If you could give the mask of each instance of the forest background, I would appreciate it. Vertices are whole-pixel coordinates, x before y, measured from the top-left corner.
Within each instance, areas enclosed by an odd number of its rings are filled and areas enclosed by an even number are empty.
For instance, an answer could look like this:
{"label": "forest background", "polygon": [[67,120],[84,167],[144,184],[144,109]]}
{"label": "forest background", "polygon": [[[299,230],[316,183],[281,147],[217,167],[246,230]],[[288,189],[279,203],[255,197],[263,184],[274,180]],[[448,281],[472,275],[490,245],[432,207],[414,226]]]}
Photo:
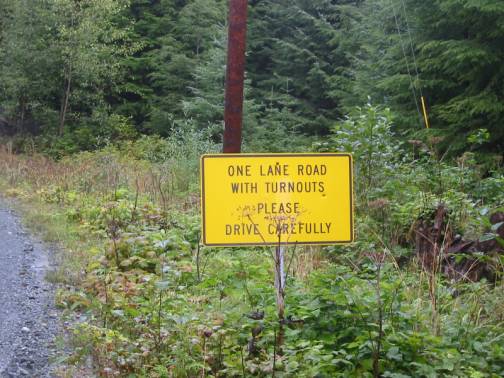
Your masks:
{"label": "forest background", "polygon": [[[502,89],[504,80],[502,6],[498,1],[343,1],[264,1],[250,1],[245,127],[245,143],[249,151],[300,151],[314,140],[328,134],[336,122],[352,111],[370,101],[393,109],[395,132],[405,138],[415,136],[425,128],[421,115],[420,96],[425,97],[435,134],[445,137],[444,147],[449,145],[452,156],[476,144],[479,150],[502,152],[504,107]],[[58,157],[72,152],[95,149],[119,140],[135,139],[144,134],[167,136],[175,130],[206,130],[217,142],[221,136],[227,29],[227,1],[188,1],[165,0],[155,1],[16,1],[2,0],[0,4],[1,130],[3,134],[20,135],[19,149],[31,139],[39,149]]]}
{"label": "forest background", "polygon": [[[227,28],[227,0],[0,0],[0,189],[3,196],[15,197],[28,225],[63,248],[55,255],[59,266],[47,276],[60,288],[56,300],[69,318],[72,351],[56,360],[60,376],[79,376],[90,355],[92,373],[100,376],[203,377],[207,376],[366,377],[504,377],[503,249],[504,245],[504,3],[500,0],[250,0],[244,126],[244,152],[353,152],[355,162],[356,242],[348,246],[290,248],[286,254],[285,316],[279,317],[273,277],[278,262],[267,248],[209,248],[201,245],[199,206],[199,158],[204,153],[221,151],[222,142]],[[420,98],[425,101],[431,128],[426,128]]]}

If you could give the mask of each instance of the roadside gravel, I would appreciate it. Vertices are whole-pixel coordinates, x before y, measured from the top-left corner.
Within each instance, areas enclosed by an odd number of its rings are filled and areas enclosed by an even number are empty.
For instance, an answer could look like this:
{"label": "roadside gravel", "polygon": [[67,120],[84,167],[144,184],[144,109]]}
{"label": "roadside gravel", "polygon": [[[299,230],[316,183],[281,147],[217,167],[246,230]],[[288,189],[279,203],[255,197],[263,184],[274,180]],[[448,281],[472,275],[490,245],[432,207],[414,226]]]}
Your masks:
{"label": "roadside gravel", "polygon": [[54,287],[45,280],[46,273],[50,268],[50,255],[48,250],[38,241],[30,237],[20,224],[20,220],[9,207],[8,203],[0,197],[0,377],[52,377],[51,361],[56,353],[55,340],[59,326],[59,315],[54,305]]}

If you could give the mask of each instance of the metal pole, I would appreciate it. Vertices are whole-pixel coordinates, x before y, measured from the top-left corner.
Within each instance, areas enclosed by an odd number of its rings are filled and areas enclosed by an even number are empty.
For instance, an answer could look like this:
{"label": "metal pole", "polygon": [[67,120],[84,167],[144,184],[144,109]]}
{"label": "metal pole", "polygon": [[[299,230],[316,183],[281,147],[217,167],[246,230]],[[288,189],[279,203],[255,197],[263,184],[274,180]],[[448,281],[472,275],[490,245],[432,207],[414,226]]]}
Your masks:
{"label": "metal pole", "polygon": [[237,153],[241,152],[242,121],[243,115],[244,82],[245,64],[246,39],[247,31],[247,10],[248,0],[230,0],[229,11],[229,20],[228,51],[226,81],[225,108],[224,121],[225,119],[225,127],[223,145],[223,153]]}
{"label": "metal pole", "polygon": [[285,247],[278,245],[275,250],[275,287],[277,291],[277,307],[279,318],[283,321],[285,310],[285,263],[284,265],[285,257]]}
{"label": "metal pole", "polygon": [[285,318],[285,270],[284,265],[285,247],[281,245],[279,239],[279,243],[275,251],[275,277],[276,299],[277,308],[279,324],[279,328],[275,343],[276,348],[276,354],[281,355],[283,354],[283,347],[285,332],[284,326]]}

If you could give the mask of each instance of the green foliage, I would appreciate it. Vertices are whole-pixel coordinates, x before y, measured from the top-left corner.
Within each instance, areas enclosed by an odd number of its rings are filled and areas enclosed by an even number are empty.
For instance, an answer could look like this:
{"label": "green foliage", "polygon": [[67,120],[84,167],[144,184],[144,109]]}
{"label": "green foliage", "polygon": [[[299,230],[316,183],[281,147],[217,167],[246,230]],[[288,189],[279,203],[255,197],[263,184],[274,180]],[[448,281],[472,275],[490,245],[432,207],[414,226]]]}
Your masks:
{"label": "green foliage", "polygon": [[251,8],[250,46],[251,52],[249,75],[253,84],[252,96],[262,102],[264,108],[274,108],[297,117],[296,131],[305,134],[323,134],[327,132],[332,121],[340,115],[338,90],[341,84],[341,68],[349,64],[340,45],[342,39],[339,30],[345,19],[344,1],[333,2],[322,0],[314,1],[263,1],[255,3]]}
{"label": "green foliage", "polygon": [[[305,152],[310,146],[321,152],[350,151],[355,157],[357,241],[348,247],[295,248],[287,270],[286,319],[279,325],[272,277],[274,266],[269,250],[249,248],[216,249],[200,246],[199,195],[199,161],[201,154],[220,151],[223,121],[227,2],[220,0],[42,1],[0,0],[0,131],[18,135],[7,148],[0,148],[0,186],[10,195],[54,211],[41,222],[43,227],[57,219],[65,228],[52,236],[70,248],[73,264],[63,264],[59,281],[77,285],[59,292],[58,304],[70,312],[79,311],[81,322],[73,327],[73,363],[92,355],[99,375],[170,377],[222,376],[363,377],[503,377],[503,308],[501,303],[503,258],[499,253],[462,253],[452,257],[457,263],[468,261],[492,271],[492,281],[447,280],[441,271],[431,272],[419,265],[413,230],[420,221],[431,222],[440,204],[447,208],[446,221],[455,237],[503,246],[498,223],[491,226],[488,216],[504,207],[502,163],[503,6],[501,1],[439,0],[397,2],[332,0],[251,1],[245,93],[244,152]],[[433,128],[426,131],[419,112],[419,94],[426,95]],[[12,156],[12,149],[24,149],[31,157]],[[282,354],[278,349],[279,329],[284,328]],[[32,154],[40,149],[60,160]]]}
{"label": "green foliage", "polygon": [[[138,130],[153,132],[163,136],[169,135],[172,123],[188,121],[184,103],[199,95],[194,90],[197,86],[197,71],[205,70],[205,66],[211,66],[212,56],[219,60],[215,53],[207,52],[212,50],[216,40],[221,40],[222,30],[226,18],[225,3],[221,1],[208,2],[200,1],[179,2],[175,1],[164,1],[154,5],[140,1],[132,1],[129,11],[135,19],[134,34],[136,39],[146,42],[136,55],[127,59],[125,64],[132,78],[125,86],[121,105],[116,109],[126,115],[133,114]],[[196,114],[202,121],[202,127],[214,121],[215,111],[206,119],[204,114]],[[209,67],[218,77],[224,75],[224,64]],[[222,82],[220,85],[210,88],[215,97],[222,96]]]}
{"label": "green foliage", "polygon": [[[431,30],[419,38],[422,68],[425,72],[425,84],[432,96],[433,112],[443,126],[448,127],[451,136],[467,135],[472,131],[483,127],[489,130],[490,136],[489,140],[497,149],[501,148],[502,132],[500,122],[504,109],[500,105],[503,92],[498,88],[504,77],[500,63],[504,51],[502,47],[504,36],[499,26],[504,16],[504,7],[497,1],[481,2],[464,1],[460,2],[449,1],[445,2],[434,1],[421,7],[413,7],[414,11],[420,16],[418,26],[423,29],[427,23],[437,22],[438,26],[435,30]],[[464,146],[463,140],[456,138],[460,144],[454,146],[460,149]],[[445,21],[445,14],[452,14],[451,21]],[[444,80],[436,83],[436,78],[442,76]]]}
{"label": "green foliage", "polygon": [[[51,10],[47,3],[34,3],[32,8],[26,1],[4,1],[3,5],[2,20],[0,58],[1,65],[0,78],[1,86],[0,95],[2,111],[12,119],[13,127],[18,131],[23,132],[28,127],[30,115],[34,112],[41,112],[40,106],[43,101],[54,94],[54,87],[47,82],[58,76],[57,63],[57,58],[54,54],[54,48],[51,44],[50,32],[47,28],[46,22],[51,16]],[[37,14],[40,16],[35,18],[31,14]]]}
{"label": "green foliage", "polygon": [[11,2],[3,35],[1,80],[4,84],[0,100],[8,115],[11,132],[43,134],[42,144],[47,143],[44,139],[52,140],[50,150],[55,155],[66,154],[85,149],[92,149],[103,145],[96,139],[133,137],[126,118],[121,119],[111,114],[106,99],[116,93],[116,83],[122,79],[119,61],[137,49],[128,39],[129,27],[120,25],[120,15],[128,3],[124,1],[88,1],[77,3],[65,0],[36,3],[32,8],[23,2]]}
{"label": "green foliage", "polygon": [[374,106],[369,101],[363,108],[359,107],[347,116],[345,120],[333,128],[333,132],[328,142],[316,143],[314,147],[319,151],[328,152],[336,151],[352,153],[355,160],[356,182],[359,194],[366,194],[371,187],[379,187],[388,174],[395,168],[394,162],[398,160],[399,149],[391,131],[392,125],[392,118],[390,110]]}
{"label": "green foliage", "polygon": [[[250,2],[244,137],[246,151],[303,151],[318,137],[324,137],[341,117],[371,97],[373,103],[394,111],[394,130],[408,138],[421,138],[426,134],[419,96],[424,95],[433,129],[428,133],[446,137],[440,147],[452,157],[467,150],[499,153],[502,149],[502,45],[502,6],[497,0],[478,2],[466,0],[390,3],[381,0],[337,1],[318,0],[274,1]],[[2,0],[0,45],[1,77],[0,106],[3,132],[44,135],[40,144],[56,156],[103,146],[99,129],[104,126],[104,115],[126,117],[138,133],[168,136],[177,125],[193,121],[199,129],[210,128],[216,141],[221,139],[225,71],[227,2],[223,1],[176,0],[151,1],[139,0],[74,2],[66,0],[53,0],[28,6],[25,1]],[[47,145],[55,143],[57,152]],[[103,122],[97,123],[97,111]]]}
{"label": "green foliage", "polygon": [[[216,147],[204,132],[182,127],[169,138],[147,137],[91,153],[83,153],[55,162],[35,156],[29,159],[5,155],[0,178],[10,178],[21,198],[31,196],[58,211],[82,241],[97,240],[92,248],[82,244],[72,247],[72,259],[82,247],[85,257],[76,270],[82,273],[75,289],[59,291],[58,304],[68,312],[79,311],[81,321],[73,326],[73,354],[67,363],[75,363],[91,355],[100,374],[132,375],[156,377],[177,376],[271,376],[274,363],[275,374],[287,376],[363,377],[378,374],[385,377],[479,377],[497,377],[504,374],[502,326],[501,279],[491,282],[452,282],[436,275],[436,309],[433,305],[427,272],[416,265],[408,235],[415,219],[429,218],[441,200],[450,211],[449,218],[455,231],[476,236],[497,231],[488,223],[488,214],[501,209],[503,191],[494,191],[495,197],[482,208],[473,188],[501,177],[480,179],[477,163],[468,155],[455,166],[436,160],[436,152],[416,141],[413,152],[395,151],[398,156],[380,155],[395,169],[377,169],[357,210],[358,241],[349,247],[332,247],[317,251],[297,247],[289,264],[286,292],[286,316],[282,355],[273,356],[279,329],[272,276],[273,266],[269,250],[249,248],[220,249],[201,247],[196,191],[199,155]],[[366,136],[370,128],[391,132],[387,112],[369,105],[334,128],[335,135],[353,127]],[[366,139],[371,146],[354,146],[357,156],[365,161],[368,148],[382,155],[393,143],[393,135],[388,133],[390,140]],[[480,260],[494,263],[497,271],[502,270],[502,258],[482,255]],[[341,134],[342,147],[357,143],[349,132]],[[432,327],[434,313],[438,315],[440,328]],[[69,274],[60,274],[62,281],[67,282]]]}
{"label": "green foliage", "polygon": [[[459,154],[471,144],[481,151],[502,151],[502,120],[504,109],[502,105],[502,62],[504,34],[501,27],[504,14],[504,7],[500,1],[447,1],[431,0],[422,2],[408,1],[401,3],[390,3],[377,0],[368,0],[356,15],[352,28],[355,32],[349,43],[349,53],[356,62],[349,70],[355,78],[352,84],[353,93],[345,98],[351,106],[363,101],[371,93],[374,99],[385,103],[398,113],[397,126],[413,135],[423,126],[420,98],[423,94],[428,104],[429,114],[433,128],[440,129],[447,138],[442,148],[449,149],[451,154]],[[485,128],[488,134],[475,145],[473,139],[476,132]]]}
{"label": "green foliage", "polygon": [[191,193],[199,189],[198,185],[199,179],[199,162],[200,156],[206,153],[219,153],[220,147],[211,140],[211,136],[208,130],[196,130],[192,124],[184,124],[172,130],[170,137],[164,139],[157,137],[143,137],[131,144],[126,144],[121,147],[125,154],[154,163],[158,163],[159,168],[154,171],[162,181],[170,181],[163,184],[170,185],[178,191]]}

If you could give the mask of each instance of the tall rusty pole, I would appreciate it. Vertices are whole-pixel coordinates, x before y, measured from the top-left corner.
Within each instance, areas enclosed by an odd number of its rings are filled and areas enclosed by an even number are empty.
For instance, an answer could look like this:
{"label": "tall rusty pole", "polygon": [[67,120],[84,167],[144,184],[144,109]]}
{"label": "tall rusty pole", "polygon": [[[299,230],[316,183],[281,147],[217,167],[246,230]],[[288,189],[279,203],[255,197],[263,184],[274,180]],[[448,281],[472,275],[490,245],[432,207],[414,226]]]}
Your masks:
{"label": "tall rusty pole", "polygon": [[226,81],[225,108],[224,121],[225,119],[225,127],[223,145],[223,153],[237,153],[241,152],[244,88],[246,40],[247,32],[247,10],[248,0],[230,0],[229,11],[229,20],[228,51]]}

